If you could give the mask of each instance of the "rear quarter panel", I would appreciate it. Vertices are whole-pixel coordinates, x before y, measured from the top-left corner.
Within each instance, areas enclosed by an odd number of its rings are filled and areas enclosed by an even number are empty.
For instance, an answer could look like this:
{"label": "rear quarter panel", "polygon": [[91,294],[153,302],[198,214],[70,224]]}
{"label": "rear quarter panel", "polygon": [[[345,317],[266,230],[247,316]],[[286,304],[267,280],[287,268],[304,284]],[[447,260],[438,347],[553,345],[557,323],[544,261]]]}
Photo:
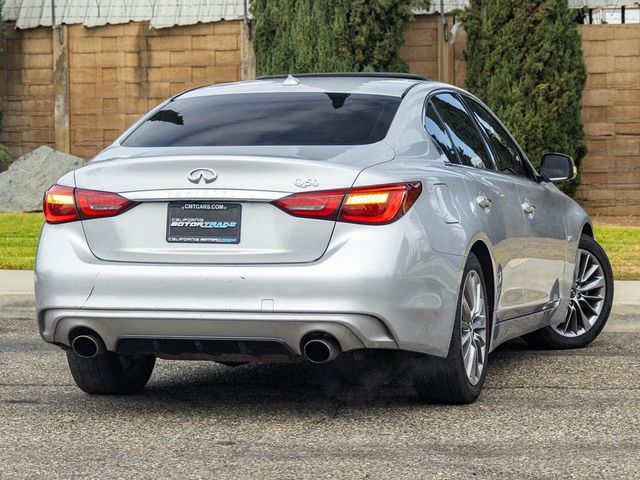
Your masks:
{"label": "rear quarter panel", "polygon": [[[446,166],[439,151],[422,126],[422,107],[426,93],[416,90],[403,101],[387,139],[397,154],[393,160],[366,168],[357,176],[354,187],[398,182],[421,181],[423,190],[420,196],[407,214],[398,223],[404,224],[397,250],[392,253],[381,251],[376,253],[388,261],[395,261],[393,276],[405,291],[391,296],[405,299],[406,305],[395,305],[396,316],[406,320],[398,323],[389,318],[396,337],[403,339],[401,347],[414,349],[426,338],[439,345],[449,345],[457,304],[458,292],[468,246],[475,236],[483,235],[470,212],[473,204],[462,170]],[[338,222],[333,239],[339,241],[342,229],[349,229]],[[390,292],[398,287],[389,285]],[[446,356],[446,346],[440,354]],[[391,225],[372,228],[387,228]]]}

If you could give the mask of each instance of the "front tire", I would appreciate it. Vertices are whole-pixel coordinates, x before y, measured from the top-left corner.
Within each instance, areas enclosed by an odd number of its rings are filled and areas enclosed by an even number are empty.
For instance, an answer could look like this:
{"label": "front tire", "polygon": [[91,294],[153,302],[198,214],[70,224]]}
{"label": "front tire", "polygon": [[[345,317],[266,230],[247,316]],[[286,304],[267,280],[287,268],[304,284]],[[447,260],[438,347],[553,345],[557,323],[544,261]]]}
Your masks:
{"label": "front tire", "polygon": [[153,371],[155,364],[155,356],[149,355],[121,355],[111,352],[107,352],[91,358],[82,358],[72,352],[67,352],[67,358],[70,370],[77,386],[85,392],[91,394],[123,395],[137,393],[145,387]]}
{"label": "front tire", "polygon": [[612,307],[614,290],[612,269],[606,254],[600,245],[589,236],[583,235],[579,244],[572,288],[567,315],[563,321],[557,325],[549,326],[524,336],[522,338],[535,348],[552,349],[564,349],[581,348],[587,346],[597,337],[604,327],[608,319]]}
{"label": "front tire", "polygon": [[484,276],[480,262],[474,254],[470,253],[464,271],[448,354],[446,358],[423,358],[414,370],[413,378],[414,386],[420,399],[426,403],[449,404],[466,404],[474,402],[479,396],[485,379],[488,356],[490,332],[490,312]]}

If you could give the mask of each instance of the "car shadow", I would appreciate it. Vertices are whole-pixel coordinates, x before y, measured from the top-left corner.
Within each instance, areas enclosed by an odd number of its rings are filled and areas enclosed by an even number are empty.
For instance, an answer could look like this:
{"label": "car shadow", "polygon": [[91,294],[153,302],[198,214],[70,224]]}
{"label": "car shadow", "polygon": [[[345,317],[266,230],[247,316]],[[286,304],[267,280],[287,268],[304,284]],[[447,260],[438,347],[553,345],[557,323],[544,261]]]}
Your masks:
{"label": "car shadow", "polygon": [[151,400],[165,399],[173,403],[198,404],[239,407],[243,405],[253,406],[258,402],[263,408],[305,404],[308,408],[314,406],[318,408],[329,406],[367,405],[420,404],[411,387],[409,376],[395,366],[373,365],[367,362],[356,362],[350,359],[334,361],[331,365],[295,364],[249,364],[233,368],[209,362],[200,362],[188,368],[178,365],[160,365],[159,374],[137,398],[145,397]]}
{"label": "car shadow", "polygon": [[[136,398],[170,402],[173,406],[197,404],[226,407],[254,406],[257,402],[265,408],[304,404],[320,408],[328,406],[359,406],[422,405],[414,392],[411,381],[411,372],[421,361],[420,357],[396,357],[395,353],[387,352],[381,358],[369,357],[356,359],[345,355],[327,365],[316,365],[308,363],[288,364],[249,364],[237,367],[229,367],[211,362],[185,362],[159,361],[156,373],[147,388]],[[519,340],[502,345],[493,355],[500,355],[528,350],[527,345]],[[500,374],[506,374],[502,365]],[[487,375],[492,375],[491,365]]]}
{"label": "car shadow", "polygon": [[[211,412],[239,412],[260,415],[267,413],[278,415],[287,412],[327,413],[339,408],[357,407],[378,408],[394,407],[463,408],[432,405],[425,406],[416,396],[411,383],[411,370],[420,357],[393,361],[393,355],[384,355],[382,359],[365,358],[357,360],[345,355],[327,365],[316,365],[305,362],[293,364],[248,364],[236,367],[230,367],[213,362],[191,361],[159,361],[151,381],[141,393],[126,397],[86,397],[94,409],[102,403],[105,408],[140,409],[158,412],[194,411]],[[495,358],[506,357],[526,352],[536,353],[524,341],[514,340],[502,345],[491,356]],[[517,360],[514,365],[509,360],[490,363],[487,383],[492,384],[492,377],[508,375],[511,368],[516,368]]]}

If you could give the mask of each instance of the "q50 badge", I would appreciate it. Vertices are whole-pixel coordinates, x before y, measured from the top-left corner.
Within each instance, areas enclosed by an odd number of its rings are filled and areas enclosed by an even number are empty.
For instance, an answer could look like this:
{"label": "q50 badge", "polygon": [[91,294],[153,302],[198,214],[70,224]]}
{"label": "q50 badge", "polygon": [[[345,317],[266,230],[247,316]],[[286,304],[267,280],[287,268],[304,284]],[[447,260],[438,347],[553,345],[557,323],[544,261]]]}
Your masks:
{"label": "q50 badge", "polygon": [[311,187],[309,186],[318,187],[319,183],[317,179],[308,179],[304,180],[299,178],[297,179],[296,179],[294,183],[297,187],[304,188]]}

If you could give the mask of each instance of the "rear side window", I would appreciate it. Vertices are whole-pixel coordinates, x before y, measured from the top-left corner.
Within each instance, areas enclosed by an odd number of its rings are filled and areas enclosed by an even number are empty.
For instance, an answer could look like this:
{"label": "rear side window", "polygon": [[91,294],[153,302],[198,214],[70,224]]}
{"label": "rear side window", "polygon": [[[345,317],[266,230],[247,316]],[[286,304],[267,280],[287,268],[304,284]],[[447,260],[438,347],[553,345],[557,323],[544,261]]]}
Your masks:
{"label": "rear side window", "polygon": [[527,177],[521,156],[515,144],[511,139],[506,131],[487,110],[474,100],[465,97],[465,101],[475,115],[489,142],[494,152],[499,171],[507,172],[524,177]]}
{"label": "rear side window", "polygon": [[448,160],[453,163],[460,163],[451,140],[446,130],[444,125],[439,117],[432,104],[428,102],[427,107],[425,111],[424,126],[426,130],[431,136],[442,152],[446,155]]}
{"label": "rear side window", "polygon": [[476,126],[474,121],[469,115],[460,100],[455,96],[448,93],[435,95],[431,100],[450,133],[453,143],[462,164],[479,168],[493,169],[491,158],[487,150],[484,142]]}
{"label": "rear side window", "polygon": [[226,94],[174,99],[144,122],[125,139],[122,145],[129,147],[214,146],[303,145],[360,145],[378,142],[384,138],[399,106],[402,98],[378,95],[312,92],[308,93],[270,93]]}

